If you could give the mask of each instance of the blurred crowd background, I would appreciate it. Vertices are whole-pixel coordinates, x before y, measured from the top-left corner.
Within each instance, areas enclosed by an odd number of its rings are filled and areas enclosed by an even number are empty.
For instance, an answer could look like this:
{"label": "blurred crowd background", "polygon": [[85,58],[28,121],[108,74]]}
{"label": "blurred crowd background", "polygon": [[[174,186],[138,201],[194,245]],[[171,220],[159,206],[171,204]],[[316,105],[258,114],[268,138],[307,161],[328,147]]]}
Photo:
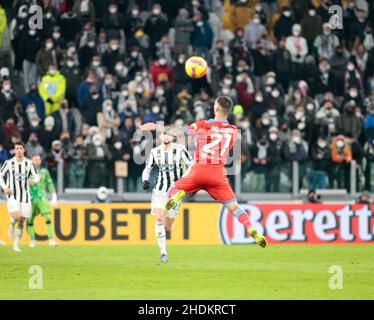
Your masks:
{"label": "blurred crowd background", "polygon": [[[115,188],[115,163],[120,161],[128,163],[125,191],[141,190],[140,175],[144,167],[134,164],[134,155],[142,150],[139,142],[133,141],[133,133],[142,122],[161,120],[178,127],[211,117],[214,99],[218,95],[229,95],[236,105],[230,121],[242,129],[242,192],[290,192],[292,161],[298,162],[300,188],[316,189],[331,188],[349,189],[352,160],[356,163],[358,189],[371,191],[374,183],[374,1],[304,0],[291,1],[217,0],[116,0],[2,0],[0,8],[0,163],[12,156],[14,143],[22,139],[26,144],[27,155],[41,154],[54,179],[57,179],[57,164],[62,160],[64,168],[64,186],[74,188],[107,186]],[[200,80],[189,80],[184,71],[184,63],[190,55],[204,56],[210,67],[208,75]],[[30,8],[34,3],[43,7],[43,29],[29,30]],[[331,29],[329,8],[332,4],[343,7],[342,29]]]}

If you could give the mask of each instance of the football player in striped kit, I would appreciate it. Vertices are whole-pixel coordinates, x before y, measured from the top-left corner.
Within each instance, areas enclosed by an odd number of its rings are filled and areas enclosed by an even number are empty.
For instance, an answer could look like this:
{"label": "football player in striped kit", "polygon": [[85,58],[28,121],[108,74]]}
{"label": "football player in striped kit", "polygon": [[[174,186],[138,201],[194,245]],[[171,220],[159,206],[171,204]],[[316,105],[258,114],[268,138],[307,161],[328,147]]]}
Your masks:
{"label": "football player in striped kit", "polygon": [[166,212],[165,209],[166,202],[168,201],[168,191],[178,179],[182,178],[189,170],[193,162],[192,156],[188,152],[184,146],[180,144],[174,143],[174,137],[168,134],[168,127],[160,135],[161,145],[151,150],[149,157],[142,175],[143,185],[144,190],[149,189],[150,185],[149,179],[151,171],[154,166],[158,166],[158,177],[152,193],[151,213],[156,216],[155,232],[161,253],[160,262],[168,262],[168,257],[166,247],[166,232],[171,230],[179,210],[180,205],[178,204]]}
{"label": "football player in striped kit", "polygon": [[0,170],[0,185],[7,196],[7,206],[10,217],[9,238],[14,239],[14,230],[17,223],[18,225],[13,245],[13,250],[16,252],[20,252],[19,243],[23,233],[23,227],[27,218],[31,217],[31,199],[29,190],[29,186],[39,182],[40,178],[31,160],[26,158],[25,157],[25,148],[23,143],[15,143],[15,157],[5,161]]}

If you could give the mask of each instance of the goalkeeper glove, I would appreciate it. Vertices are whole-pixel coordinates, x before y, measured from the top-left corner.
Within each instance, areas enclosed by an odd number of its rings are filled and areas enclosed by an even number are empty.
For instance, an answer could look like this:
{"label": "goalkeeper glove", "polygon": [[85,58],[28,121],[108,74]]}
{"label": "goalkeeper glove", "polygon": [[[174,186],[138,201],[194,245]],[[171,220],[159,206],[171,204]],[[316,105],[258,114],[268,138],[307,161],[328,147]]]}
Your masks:
{"label": "goalkeeper glove", "polygon": [[146,180],[146,181],[143,182],[143,188],[144,190],[148,190],[150,187],[150,182]]}

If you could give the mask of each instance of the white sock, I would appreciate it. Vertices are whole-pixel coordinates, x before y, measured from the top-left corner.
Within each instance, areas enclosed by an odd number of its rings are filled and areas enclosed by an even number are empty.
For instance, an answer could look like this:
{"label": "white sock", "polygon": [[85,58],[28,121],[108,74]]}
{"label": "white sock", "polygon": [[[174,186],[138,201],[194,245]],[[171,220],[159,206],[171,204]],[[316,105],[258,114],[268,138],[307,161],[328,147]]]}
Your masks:
{"label": "white sock", "polygon": [[13,217],[10,217],[10,224],[13,229],[14,227],[17,222]]}
{"label": "white sock", "polygon": [[22,237],[23,233],[23,228],[21,229],[22,228],[17,228],[16,233],[16,238],[14,242],[14,245],[17,246],[19,245],[19,242]]}
{"label": "white sock", "polygon": [[160,248],[161,254],[167,254],[166,247],[166,235],[165,226],[164,222],[156,222],[155,227],[155,231],[158,244],[159,248]]}

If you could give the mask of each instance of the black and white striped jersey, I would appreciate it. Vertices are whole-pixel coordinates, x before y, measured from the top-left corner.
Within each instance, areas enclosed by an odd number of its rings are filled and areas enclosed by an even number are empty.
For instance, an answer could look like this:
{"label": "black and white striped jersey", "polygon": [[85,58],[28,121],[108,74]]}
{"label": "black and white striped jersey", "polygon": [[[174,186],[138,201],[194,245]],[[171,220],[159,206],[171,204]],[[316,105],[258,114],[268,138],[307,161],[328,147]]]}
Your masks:
{"label": "black and white striped jersey", "polygon": [[142,178],[143,182],[148,180],[152,169],[155,165],[159,167],[158,177],[155,185],[154,190],[162,192],[167,192],[170,187],[178,180],[182,177],[185,172],[192,166],[193,162],[193,158],[183,145],[173,143],[169,150],[165,152],[164,146],[162,145],[151,150],[151,152],[147,161],[146,166],[143,172]]}
{"label": "black and white striped jersey", "polygon": [[35,167],[30,159],[25,158],[20,163],[15,157],[5,161],[0,170],[0,185],[3,189],[7,188],[12,189],[13,192],[12,195],[8,196],[9,199],[14,199],[22,203],[31,203],[31,199],[29,189],[29,185],[28,180],[31,179],[36,182],[40,180]]}

